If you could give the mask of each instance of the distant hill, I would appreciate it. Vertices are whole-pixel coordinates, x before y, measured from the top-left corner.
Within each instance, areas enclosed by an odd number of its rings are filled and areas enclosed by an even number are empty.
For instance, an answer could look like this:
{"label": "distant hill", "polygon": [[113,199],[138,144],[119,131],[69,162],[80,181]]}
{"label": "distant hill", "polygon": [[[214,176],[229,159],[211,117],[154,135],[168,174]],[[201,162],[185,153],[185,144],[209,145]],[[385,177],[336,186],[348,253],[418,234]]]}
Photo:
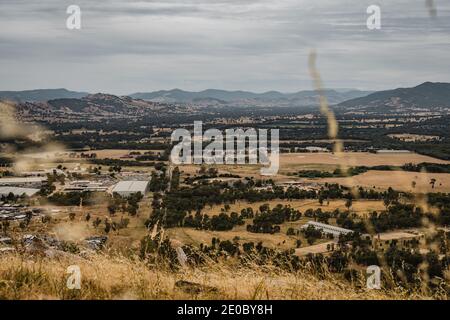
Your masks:
{"label": "distant hill", "polygon": [[54,99],[78,99],[84,97],[89,94],[85,92],[80,92],[70,91],[66,89],[36,89],[38,90],[14,91],[0,91],[0,100],[8,100],[18,102],[31,102],[46,101]]}
{"label": "distant hill", "polygon": [[[149,101],[157,103],[184,103],[195,104],[201,106],[217,106],[224,105],[247,106],[309,106],[318,104],[318,96],[317,92],[313,90],[307,91],[301,91],[294,93],[283,93],[276,91],[270,91],[263,93],[255,93],[247,91],[228,91],[224,90],[210,89],[198,92],[193,92],[176,89],[151,92],[137,93],[130,95],[131,98]],[[44,102],[52,100],[65,99],[81,99],[88,96],[90,93],[70,91],[66,89],[39,89],[35,90],[15,91],[0,91],[0,100],[8,100],[16,102]],[[331,104],[337,104],[347,100],[365,96],[372,92],[347,89],[336,90],[328,89],[323,91]]]}
{"label": "distant hill", "polygon": [[117,116],[124,116],[137,117],[141,115],[155,113],[162,110],[170,111],[172,107],[168,105],[136,99],[126,96],[117,96],[108,94],[98,93],[88,95],[79,99],[75,98],[63,98],[37,102],[24,102],[16,104],[16,109],[19,115],[54,116],[74,116],[81,115],[89,117],[100,116],[100,117]]}
{"label": "distant hill", "polygon": [[400,88],[391,90],[375,92],[366,96],[353,99],[340,103],[338,107],[343,107],[357,109],[370,109],[375,108],[379,110],[384,109],[391,109],[426,108],[431,109],[450,108],[450,83],[438,83],[426,82],[415,87],[409,88]]}
{"label": "distant hill", "polygon": [[[196,92],[184,91],[177,88],[172,90],[165,90],[152,92],[131,94],[130,96],[134,98],[157,102],[174,103],[191,103],[209,105],[225,104],[246,105],[268,105],[273,106],[278,105],[282,106],[286,105],[291,106],[303,106],[316,105],[318,102],[318,95],[316,91],[301,91],[294,93],[283,93],[276,91],[270,91],[263,93],[255,93],[247,91],[231,91],[212,89]],[[366,91],[351,90],[346,91],[342,90],[338,91],[329,89],[323,91],[331,104],[336,104],[346,100],[364,96],[372,92]]]}
{"label": "distant hill", "polygon": [[271,92],[260,94],[244,91],[230,91],[211,89],[198,92],[193,92],[176,89],[171,90],[165,90],[143,93],[137,93],[130,95],[132,97],[147,100],[164,100],[167,102],[191,102],[195,100],[206,99],[220,100],[227,102],[248,99],[264,98],[269,99],[274,97],[278,98],[283,96],[283,94],[276,92]]}

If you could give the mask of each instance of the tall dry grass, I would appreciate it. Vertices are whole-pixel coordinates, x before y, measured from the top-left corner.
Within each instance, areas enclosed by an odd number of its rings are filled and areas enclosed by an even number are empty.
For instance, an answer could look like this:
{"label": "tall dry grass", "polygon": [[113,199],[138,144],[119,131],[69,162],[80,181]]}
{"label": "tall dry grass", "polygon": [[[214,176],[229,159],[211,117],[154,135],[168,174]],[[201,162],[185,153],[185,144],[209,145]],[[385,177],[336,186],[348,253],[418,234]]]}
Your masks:
{"label": "tall dry grass", "polygon": [[[433,297],[417,293],[413,294],[400,290],[365,290],[365,284],[354,285],[328,274],[318,277],[306,269],[293,273],[280,271],[275,268],[252,265],[248,267],[240,267],[227,262],[211,263],[199,268],[184,268],[177,271],[171,271],[163,267],[149,266],[139,259],[101,254],[92,254],[85,257],[67,255],[55,258],[25,256],[17,254],[5,254],[0,256],[0,299],[202,299],[242,299],[246,300],[271,299],[293,299],[297,300],[336,299],[342,300],[365,299],[428,299]],[[79,265],[81,272],[81,290],[71,290],[66,287],[68,275],[66,271],[69,265]],[[180,280],[192,282],[208,288],[199,293],[179,288],[175,283]]]}

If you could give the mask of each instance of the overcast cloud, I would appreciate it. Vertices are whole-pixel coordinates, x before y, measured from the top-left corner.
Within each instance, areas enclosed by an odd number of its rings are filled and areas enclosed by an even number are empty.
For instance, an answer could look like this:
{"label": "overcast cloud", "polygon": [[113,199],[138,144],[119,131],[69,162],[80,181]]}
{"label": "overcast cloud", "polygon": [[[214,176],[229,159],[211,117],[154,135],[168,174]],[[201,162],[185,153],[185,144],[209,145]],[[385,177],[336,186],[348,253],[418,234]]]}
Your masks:
{"label": "overcast cloud", "polygon": [[[200,90],[210,88],[249,90],[259,92],[270,90],[289,92],[312,88],[307,65],[309,51],[316,48],[318,55],[318,66],[326,87],[343,88],[381,89],[416,85],[425,81],[450,82],[450,0],[436,0],[437,18],[431,19],[424,0],[173,0],[166,1],[82,0],[0,0],[0,90],[15,90],[64,87],[73,90],[127,94],[139,91],[179,88],[187,90]],[[372,4],[379,4],[382,10],[382,29],[374,31],[366,29],[366,8]],[[78,4],[82,10],[82,30],[66,30],[66,8],[72,4]]]}

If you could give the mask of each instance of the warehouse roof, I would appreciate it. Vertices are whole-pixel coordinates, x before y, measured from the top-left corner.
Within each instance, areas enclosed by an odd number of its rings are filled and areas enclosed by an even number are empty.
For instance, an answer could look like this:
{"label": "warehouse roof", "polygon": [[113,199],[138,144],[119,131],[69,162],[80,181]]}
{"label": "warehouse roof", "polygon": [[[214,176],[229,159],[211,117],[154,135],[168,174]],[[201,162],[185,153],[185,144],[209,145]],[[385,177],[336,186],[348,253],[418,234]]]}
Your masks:
{"label": "warehouse roof", "polygon": [[396,150],[384,149],[382,150],[378,150],[375,152],[380,153],[385,153],[383,154],[392,153],[412,153],[411,151],[407,150]]}
{"label": "warehouse roof", "polygon": [[333,232],[347,234],[347,233],[351,233],[354,231],[347,229],[327,224],[317,222],[313,221],[309,221],[304,225],[303,224],[302,228],[307,228],[308,226],[312,226],[316,228],[317,229],[321,229],[326,232]]}
{"label": "warehouse roof", "polygon": [[116,193],[125,192],[129,192],[134,193],[141,192],[143,195],[146,191],[149,183],[149,181],[122,181],[118,183],[117,184],[112,191],[113,193],[118,192]]}
{"label": "warehouse roof", "polygon": [[14,177],[10,178],[0,178],[0,184],[17,183],[37,183],[45,181],[47,181],[47,177]]}
{"label": "warehouse roof", "polygon": [[0,187],[0,196],[6,196],[10,194],[11,193],[15,195],[16,196],[20,196],[24,194],[25,194],[28,196],[32,196],[39,192],[41,190],[37,189],[27,188],[7,187]]}

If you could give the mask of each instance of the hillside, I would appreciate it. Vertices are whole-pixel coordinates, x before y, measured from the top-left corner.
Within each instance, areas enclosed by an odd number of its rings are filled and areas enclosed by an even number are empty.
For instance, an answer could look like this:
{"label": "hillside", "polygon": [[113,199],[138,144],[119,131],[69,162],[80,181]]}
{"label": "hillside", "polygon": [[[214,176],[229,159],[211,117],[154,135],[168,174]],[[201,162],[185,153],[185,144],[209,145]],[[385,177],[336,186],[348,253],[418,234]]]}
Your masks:
{"label": "hillside", "polygon": [[[129,258],[90,253],[83,257],[71,254],[59,255],[56,259],[41,257],[4,254],[0,255],[0,277],[5,285],[0,285],[0,299],[113,299],[117,300],[130,299],[202,299],[259,300],[283,299],[294,300],[318,300],[401,299],[427,299],[431,297],[416,293],[409,293],[393,290],[389,292],[382,290],[371,290],[359,289],[330,275],[320,278],[314,276],[306,270],[295,273],[283,272],[274,268],[263,268],[255,265],[248,268],[238,268],[226,263],[214,264],[201,268],[188,268],[175,271],[159,266],[150,267],[141,261]],[[82,290],[69,290],[66,286],[66,271],[68,265],[78,265],[82,271]]]}
{"label": "hillside", "polygon": [[423,108],[433,109],[450,108],[450,83],[438,83],[426,82],[424,83],[412,88],[400,88],[392,90],[383,91],[372,93],[367,96],[353,99],[340,103],[339,107],[362,109],[372,109],[372,108],[393,110],[398,109]]}
{"label": "hillside", "polygon": [[16,108],[19,115],[26,116],[47,116],[51,117],[66,116],[84,116],[89,118],[96,117],[101,117],[114,116],[119,117],[123,116],[130,117],[136,117],[140,115],[154,113],[161,109],[170,110],[170,106],[163,104],[148,101],[133,99],[126,96],[120,97],[107,94],[98,93],[88,95],[79,99],[75,98],[65,98],[55,99],[44,102],[27,102],[18,104]]}
{"label": "hillside", "polygon": [[79,99],[89,94],[85,92],[80,92],[70,91],[66,89],[36,89],[38,90],[14,91],[0,91],[0,100],[8,100],[16,102],[29,102],[46,101],[54,99]]}

